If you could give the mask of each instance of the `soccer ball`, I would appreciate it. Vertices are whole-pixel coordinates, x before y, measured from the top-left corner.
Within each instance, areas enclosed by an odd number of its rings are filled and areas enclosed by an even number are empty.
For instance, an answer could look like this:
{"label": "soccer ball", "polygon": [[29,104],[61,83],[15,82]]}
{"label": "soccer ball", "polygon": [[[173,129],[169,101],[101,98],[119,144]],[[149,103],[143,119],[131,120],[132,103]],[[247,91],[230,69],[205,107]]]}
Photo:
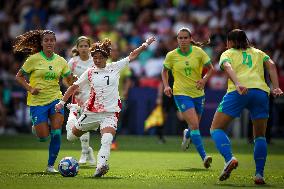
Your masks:
{"label": "soccer ball", "polygon": [[73,177],[77,175],[79,170],[79,165],[76,159],[72,157],[64,157],[60,162],[58,166],[58,169],[60,173],[63,177]]}

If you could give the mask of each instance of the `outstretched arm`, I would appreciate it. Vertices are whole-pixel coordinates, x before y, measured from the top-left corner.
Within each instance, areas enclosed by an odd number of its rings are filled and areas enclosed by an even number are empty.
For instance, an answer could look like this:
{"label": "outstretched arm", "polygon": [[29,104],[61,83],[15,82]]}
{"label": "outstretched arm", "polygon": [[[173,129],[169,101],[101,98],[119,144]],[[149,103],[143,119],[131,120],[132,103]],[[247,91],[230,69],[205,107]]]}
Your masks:
{"label": "outstretched arm", "polygon": [[281,96],[283,95],[283,91],[279,88],[278,76],[275,64],[270,58],[269,60],[268,60],[264,62],[266,67],[268,70],[272,84],[273,88],[272,90],[272,94],[275,96]]}
{"label": "outstretched arm", "polygon": [[129,55],[129,57],[130,61],[131,61],[137,58],[141,53],[142,52],[153,42],[155,41],[155,37],[151,37],[147,39],[146,42],[145,42],[140,46],[136,49],[132,51]]}

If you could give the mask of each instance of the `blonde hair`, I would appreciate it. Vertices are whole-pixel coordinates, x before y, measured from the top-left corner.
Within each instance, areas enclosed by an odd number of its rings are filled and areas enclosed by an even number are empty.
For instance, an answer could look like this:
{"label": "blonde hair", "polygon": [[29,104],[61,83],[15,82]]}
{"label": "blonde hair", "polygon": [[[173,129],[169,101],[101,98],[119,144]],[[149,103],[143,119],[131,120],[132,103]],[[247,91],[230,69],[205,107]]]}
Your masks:
{"label": "blonde hair", "polygon": [[31,55],[39,52],[42,50],[42,46],[41,44],[42,40],[46,34],[50,34],[54,35],[55,40],[56,38],[55,34],[53,31],[49,30],[32,30],[16,37],[15,42],[14,40],[13,51],[15,53],[20,52],[25,54],[27,55]]}
{"label": "blonde hair", "polygon": [[111,41],[108,39],[106,39],[102,42],[98,41],[98,42],[92,44],[90,50],[92,56],[94,56],[94,53],[97,52],[101,52],[104,57],[108,58],[111,54]]}
{"label": "blonde hair", "polygon": [[91,46],[91,39],[85,36],[80,36],[76,41],[76,45],[73,47],[71,53],[72,51],[72,56],[75,57],[73,56],[78,56],[79,55],[78,46],[80,42],[85,41],[88,43],[89,47]]}

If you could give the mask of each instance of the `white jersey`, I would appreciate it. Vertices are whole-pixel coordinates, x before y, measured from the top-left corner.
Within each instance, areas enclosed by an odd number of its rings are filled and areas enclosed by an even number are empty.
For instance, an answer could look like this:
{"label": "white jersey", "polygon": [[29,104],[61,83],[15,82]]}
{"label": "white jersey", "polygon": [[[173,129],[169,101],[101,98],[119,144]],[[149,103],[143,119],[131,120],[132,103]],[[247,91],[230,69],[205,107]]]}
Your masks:
{"label": "white jersey", "polygon": [[[91,56],[89,56],[89,59],[85,61],[81,60],[79,56],[74,56],[76,57],[71,58],[69,62],[68,63],[70,70],[72,71],[73,75],[77,75],[79,77],[89,68],[90,68],[94,65],[93,60]],[[80,88],[84,90],[79,90],[79,94],[78,94],[75,96],[76,100],[79,105],[83,105],[89,98],[90,92],[90,85],[88,84],[84,85],[86,86],[82,86],[82,88]]]}
{"label": "white jersey", "polygon": [[120,106],[120,100],[118,88],[119,82],[120,72],[125,66],[129,64],[129,56],[119,61],[110,64],[106,64],[106,68],[100,68],[94,67],[90,68],[84,72],[81,76],[74,84],[79,86],[79,88],[84,89],[81,87],[87,84],[90,84],[91,88],[90,98],[84,106],[86,111],[95,112],[93,113],[104,112],[120,112],[121,107]]}

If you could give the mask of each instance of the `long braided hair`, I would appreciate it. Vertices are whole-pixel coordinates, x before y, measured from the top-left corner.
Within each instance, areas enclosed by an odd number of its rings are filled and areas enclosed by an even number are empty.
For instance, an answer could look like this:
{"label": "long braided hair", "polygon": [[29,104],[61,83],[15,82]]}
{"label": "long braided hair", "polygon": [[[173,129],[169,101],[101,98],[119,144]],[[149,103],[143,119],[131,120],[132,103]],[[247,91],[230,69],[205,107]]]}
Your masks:
{"label": "long braided hair", "polygon": [[52,34],[56,39],[54,31],[49,30],[32,30],[16,37],[15,42],[14,40],[13,51],[15,53],[22,53],[28,55],[28,56],[39,52],[42,50],[42,46],[41,43],[44,36],[44,35],[48,34]]}
{"label": "long braided hair", "polygon": [[[208,40],[202,42],[194,41],[192,38],[191,43],[192,44],[196,46],[201,47],[209,44],[210,42],[210,38],[206,39]],[[189,35],[189,37],[192,37],[192,34],[190,29],[188,28],[182,28],[178,31],[177,35],[178,34],[181,32],[187,32]]]}

